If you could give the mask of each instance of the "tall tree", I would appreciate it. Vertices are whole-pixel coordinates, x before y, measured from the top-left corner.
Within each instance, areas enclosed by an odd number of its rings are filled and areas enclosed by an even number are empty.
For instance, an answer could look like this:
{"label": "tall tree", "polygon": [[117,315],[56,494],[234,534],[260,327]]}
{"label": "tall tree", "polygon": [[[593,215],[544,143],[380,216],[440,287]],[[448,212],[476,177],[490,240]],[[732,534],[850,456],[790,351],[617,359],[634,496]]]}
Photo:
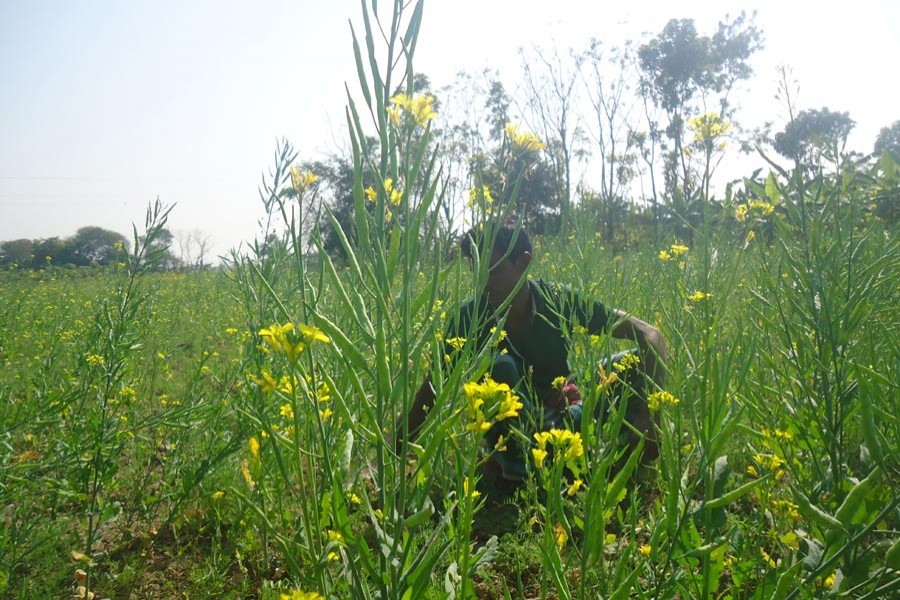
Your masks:
{"label": "tall tree", "polygon": [[632,128],[628,118],[634,111],[630,77],[631,47],[606,49],[599,40],[592,40],[589,47],[583,54],[581,74],[593,110],[594,130],[589,129],[599,155],[600,185],[599,192],[595,193],[583,185],[580,190],[581,201],[593,204],[603,232],[614,250],[617,246],[628,205],[628,190],[637,172],[637,138],[631,134]]}
{"label": "tall tree", "polygon": [[82,265],[98,264],[103,265],[117,262],[121,256],[123,248],[128,247],[128,239],[119,233],[96,226],[87,226],[78,229],[72,241],[75,264]]}
{"label": "tall tree", "polygon": [[35,256],[34,251],[34,240],[24,239],[11,240],[0,243],[0,261],[5,265],[10,266],[14,265],[24,268],[30,267]]}
{"label": "tall tree", "polygon": [[880,156],[884,153],[888,153],[896,163],[900,163],[900,121],[896,121],[889,127],[885,127],[881,129],[876,139],[874,150],[876,157]]}
{"label": "tall tree", "polygon": [[784,157],[794,160],[797,166],[809,172],[820,172],[826,163],[838,164],[846,147],[847,138],[855,125],[848,112],[836,112],[823,107],[820,111],[814,109],[801,111],[786,125],[784,130],[775,136],[774,149]]}
{"label": "tall tree", "polygon": [[33,248],[34,259],[32,265],[35,268],[41,268],[50,265],[63,265],[73,263],[72,250],[72,245],[70,241],[61,239],[57,237],[48,238],[34,241]]}
{"label": "tall tree", "polygon": [[730,118],[731,110],[729,95],[737,82],[748,79],[752,73],[749,60],[753,53],[762,47],[762,34],[743,12],[732,21],[720,22],[716,33],[712,37],[698,35],[693,19],[674,19],[669,21],[660,34],[639,48],[638,55],[642,75],[642,91],[667,115],[668,125],[665,133],[672,145],[667,156],[667,185],[670,195],[679,192],[688,197],[693,189],[688,157],[685,152],[685,125],[689,117],[697,114],[702,106],[705,112],[718,103],[718,112],[722,118]]}
{"label": "tall tree", "polygon": [[556,182],[555,203],[565,211],[572,199],[572,162],[582,133],[579,127],[579,117],[576,110],[580,64],[583,57],[570,52],[566,57],[561,56],[555,45],[550,51],[534,47],[530,52],[520,51],[524,77],[525,105],[521,112],[527,116],[526,121],[538,134],[547,145],[546,154]]}

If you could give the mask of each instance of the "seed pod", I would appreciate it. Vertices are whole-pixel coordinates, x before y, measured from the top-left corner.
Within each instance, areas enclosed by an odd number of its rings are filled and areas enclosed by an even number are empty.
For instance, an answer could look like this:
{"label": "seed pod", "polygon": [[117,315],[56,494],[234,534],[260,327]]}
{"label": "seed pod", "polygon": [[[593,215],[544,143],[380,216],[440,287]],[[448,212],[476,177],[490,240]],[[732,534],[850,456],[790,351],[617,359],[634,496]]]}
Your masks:
{"label": "seed pod", "polygon": [[805,517],[822,528],[830,531],[835,530],[844,531],[843,523],[837,519],[818,507],[813,505],[808,497],[799,490],[794,490],[794,498],[797,503],[799,512]]}
{"label": "seed pod", "polygon": [[881,466],[876,466],[869,474],[866,478],[859,482],[847,495],[835,514],[835,518],[842,523],[845,527],[849,527],[852,523],[852,519],[860,506],[865,500],[867,496],[872,490],[880,479],[881,473]]}
{"label": "seed pod", "polygon": [[862,431],[865,442],[870,454],[876,465],[881,465],[883,461],[883,454],[879,439],[874,417],[871,398],[865,394],[861,394],[859,403],[862,420]]}

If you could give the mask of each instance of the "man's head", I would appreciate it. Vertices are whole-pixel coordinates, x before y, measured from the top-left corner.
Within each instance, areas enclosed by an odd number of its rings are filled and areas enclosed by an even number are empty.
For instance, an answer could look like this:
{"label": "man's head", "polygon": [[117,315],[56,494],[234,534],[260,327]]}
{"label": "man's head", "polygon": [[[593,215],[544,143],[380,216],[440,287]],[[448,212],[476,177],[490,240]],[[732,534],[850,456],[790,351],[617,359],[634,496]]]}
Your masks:
{"label": "man's head", "polygon": [[497,307],[510,295],[524,275],[531,261],[533,248],[527,232],[514,220],[507,219],[501,222],[489,223],[473,228],[463,236],[459,244],[464,257],[474,260],[476,252],[482,261],[489,256],[489,273],[485,288],[485,292],[491,305]]}

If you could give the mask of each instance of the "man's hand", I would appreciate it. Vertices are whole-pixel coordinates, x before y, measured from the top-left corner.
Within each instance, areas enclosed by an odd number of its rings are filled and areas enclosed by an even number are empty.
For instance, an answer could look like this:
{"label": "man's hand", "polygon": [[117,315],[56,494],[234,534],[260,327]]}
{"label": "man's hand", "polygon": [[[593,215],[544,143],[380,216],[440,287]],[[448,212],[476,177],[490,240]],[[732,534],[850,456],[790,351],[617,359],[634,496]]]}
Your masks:
{"label": "man's hand", "polygon": [[665,362],[668,360],[665,341],[660,331],[651,325],[635,317],[614,309],[613,314],[617,322],[611,333],[613,338],[632,340],[638,345],[642,361],[645,366],[645,372],[657,386],[662,387],[665,375]]}

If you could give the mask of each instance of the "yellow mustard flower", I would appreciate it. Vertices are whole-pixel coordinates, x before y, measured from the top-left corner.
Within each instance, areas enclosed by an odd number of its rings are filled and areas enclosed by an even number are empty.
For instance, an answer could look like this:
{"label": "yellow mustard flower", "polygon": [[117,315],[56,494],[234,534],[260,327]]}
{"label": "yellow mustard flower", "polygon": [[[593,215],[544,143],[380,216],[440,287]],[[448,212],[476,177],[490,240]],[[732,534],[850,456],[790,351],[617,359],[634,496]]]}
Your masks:
{"label": "yellow mustard flower", "polygon": [[403,115],[407,115],[412,123],[419,127],[425,127],[429,121],[437,117],[437,113],[433,109],[434,97],[423,94],[417,94],[411,97],[404,93],[398,93],[390,99],[391,107],[388,108],[388,114],[389,118],[396,128],[401,125]]}
{"label": "yellow mustard flower", "polygon": [[474,500],[478,498],[482,494],[473,487],[470,492],[470,482],[468,477],[465,477],[463,483],[463,492],[465,496],[470,498]]}
{"label": "yellow mustard flower", "polygon": [[303,336],[304,340],[307,344],[311,344],[315,342],[331,343],[330,338],[320,329],[316,327],[300,323],[299,328]]}
{"label": "yellow mustard flower", "polygon": [[332,529],[328,529],[327,532],[328,540],[331,542],[335,542],[339,543],[343,542],[343,535],[337,531]]}
{"label": "yellow mustard flower", "polygon": [[487,375],[482,383],[470,382],[464,384],[464,392],[467,399],[467,406],[466,411],[469,421],[465,429],[470,431],[485,432],[490,428],[491,424],[485,415],[485,409],[499,421],[518,416],[518,411],[524,406],[506,383],[497,383]]}
{"label": "yellow mustard flower", "polygon": [[290,347],[290,342],[287,337],[288,333],[293,331],[294,327],[293,323],[288,323],[281,325],[276,323],[262,329],[258,332],[268,346],[277,351],[286,351],[286,347]]}
{"label": "yellow mustard flower", "polygon": [[730,121],[723,119],[717,112],[708,112],[688,120],[688,125],[694,132],[694,142],[699,143],[704,143],[708,141],[712,141],[727,134],[731,128]]}
{"label": "yellow mustard flower", "polygon": [[501,399],[499,409],[496,416],[496,421],[501,421],[506,419],[515,418],[519,415],[518,411],[523,408],[523,403],[519,401],[519,397],[510,393],[507,394]]}
{"label": "yellow mustard flower", "polygon": [[539,470],[543,468],[543,464],[548,454],[546,450],[538,448],[534,448],[532,451],[533,459],[534,457],[535,467]]}
{"label": "yellow mustard flower", "polygon": [[554,527],[554,536],[556,543],[558,549],[561,550],[568,538],[568,535],[564,527],[558,522]]}
{"label": "yellow mustard flower", "polygon": [[583,481],[580,479],[575,479],[572,483],[567,490],[567,495],[571,497],[575,495],[583,485]]}
{"label": "yellow mustard flower", "polygon": [[302,192],[318,180],[317,176],[313,174],[311,170],[307,170],[304,174],[299,166],[293,166],[289,169],[292,182],[292,185],[298,194]]}
{"label": "yellow mustard flower", "polygon": [[514,147],[520,149],[533,151],[542,149],[547,146],[533,133],[519,130],[517,125],[512,123],[507,123],[504,129],[506,135]]}
{"label": "yellow mustard flower", "polygon": [[458,351],[462,349],[465,344],[467,340],[465,337],[454,337],[446,339],[446,343]]}
{"label": "yellow mustard flower", "polygon": [[241,468],[242,474],[247,484],[249,489],[254,489],[255,483],[250,473],[249,466],[249,461],[245,459],[241,464]]}
{"label": "yellow mustard flower", "polygon": [[271,392],[275,390],[278,385],[276,381],[267,370],[262,369],[259,378],[252,375],[247,376],[252,382],[260,387],[263,392]]}
{"label": "yellow mustard flower", "polygon": [[641,363],[639,355],[629,353],[624,355],[618,362],[613,363],[613,367],[620,373],[623,373],[636,366]]}
{"label": "yellow mustard flower", "polygon": [[774,211],[774,205],[768,202],[756,199],[753,199],[748,202],[748,209],[761,216],[770,216]]}
{"label": "yellow mustard flower", "polygon": [[562,429],[552,429],[548,431],[537,432],[533,436],[539,447],[532,451],[535,456],[535,462],[538,463],[536,451],[543,451],[541,466],[546,455],[547,445],[552,446],[555,452],[554,462],[564,461],[570,470],[576,473],[580,470],[576,460],[584,456],[583,442],[580,433]]}
{"label": "yellow mustard flower", "polygon": [[667,405],[674,406],[680,403],[679,399],[670,393],[665,391],[659,391],[652,394],[647,397],[647,402],[648,408],[652,411],[658,411],[662,405]]}

